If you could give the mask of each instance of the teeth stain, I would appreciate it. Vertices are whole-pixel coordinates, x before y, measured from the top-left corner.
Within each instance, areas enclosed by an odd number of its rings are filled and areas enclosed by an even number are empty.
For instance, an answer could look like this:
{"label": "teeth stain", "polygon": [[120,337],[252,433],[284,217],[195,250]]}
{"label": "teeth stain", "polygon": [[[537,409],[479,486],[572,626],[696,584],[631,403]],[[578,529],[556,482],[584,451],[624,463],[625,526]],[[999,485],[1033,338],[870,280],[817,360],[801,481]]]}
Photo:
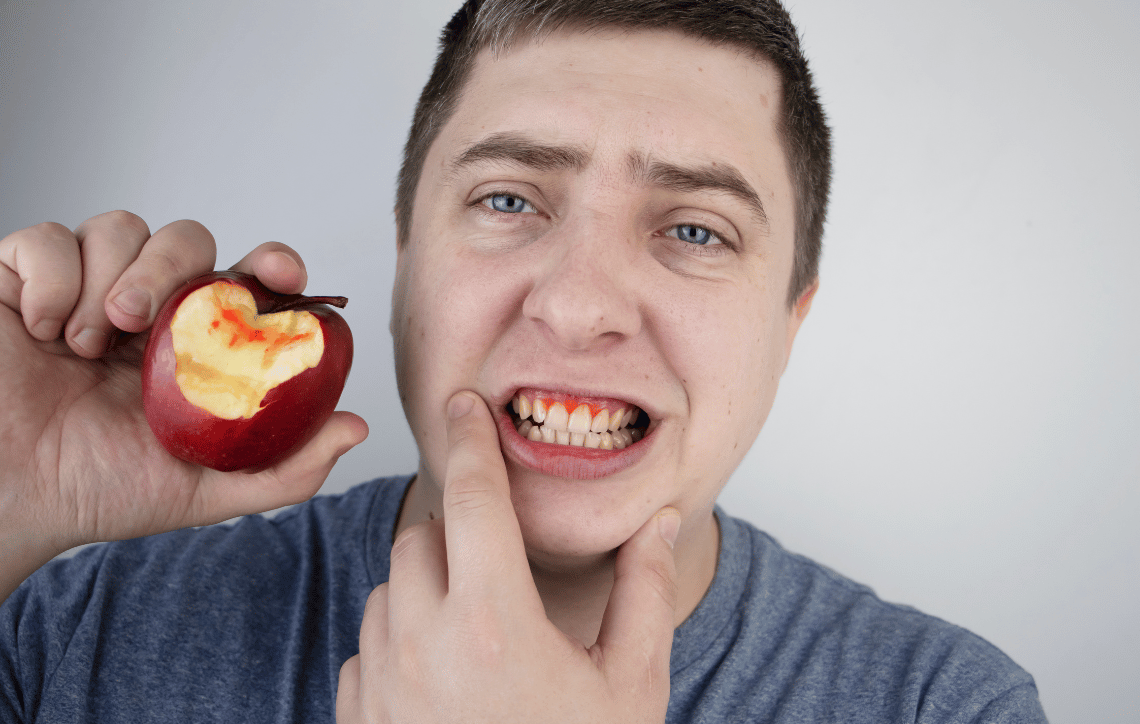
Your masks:
{"label": "teeth stain", "polygon": [[611,412],[607,408],[581,403],[568,410],[565,404],[539,398],[532,400],[524,395],[517,395],[507,407],[514,413],[515,425],[520,435],[532,441],[608,450],[619,450],[643,439],[649,420],[637,407],[621,407]]}

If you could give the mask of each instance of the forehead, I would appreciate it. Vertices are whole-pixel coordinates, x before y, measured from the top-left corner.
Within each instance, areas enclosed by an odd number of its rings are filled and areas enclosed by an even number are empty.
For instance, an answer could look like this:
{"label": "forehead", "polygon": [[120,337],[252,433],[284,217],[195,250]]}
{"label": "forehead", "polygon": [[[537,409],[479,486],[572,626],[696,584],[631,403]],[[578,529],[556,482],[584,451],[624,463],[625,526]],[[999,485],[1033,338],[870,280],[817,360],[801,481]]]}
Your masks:
{"label": "forehead", "polygon": [[563,32],[495,54],[485,50],[479,55],[456,108],[429,153],[429,168],[445,170],[468,149],[493,136],[514,134],[581,151],[578,169],[601,164],[628,170],[632,159],[652,159],[690,166],[727,166],[759,191],[766,205],[790,198],[790,184],[777,128],[780,82],[774,67],[734,48],[718,47],[675,31],[609,31],[584,33]]}

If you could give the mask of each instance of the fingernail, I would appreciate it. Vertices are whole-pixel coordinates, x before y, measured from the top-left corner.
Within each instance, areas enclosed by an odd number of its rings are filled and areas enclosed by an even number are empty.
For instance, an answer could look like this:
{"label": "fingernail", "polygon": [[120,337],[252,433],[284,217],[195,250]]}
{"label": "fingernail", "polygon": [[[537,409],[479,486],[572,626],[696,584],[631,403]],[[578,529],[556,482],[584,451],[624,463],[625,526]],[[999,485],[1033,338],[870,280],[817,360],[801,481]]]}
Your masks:
{"label": "fingernail", "polygon": [[667,511],[660,514],[658,519],[659,525],[659,532],[663,539],[673,548],[679,532],[680,522],[681,522],[679,513],[672,508]]}
{"label": "fingernail", "polygon": [[59,335],[61,325],[59,321],[50,318],[46,318],[41,320],[32,327],[31,331],[33,336],[37,339],[47,341],[57,338]]}
{"label": "fingernail", "polygon": [[100,331],[94,328],[86,328],[74,336],[75,343],[91,354],[94,355],[100,355],[106,351],[107,339],[105,335]]}
{"label": "fingernail", "polygon": [[448,417],[453,420],[465,416],[473,409],[474,401],[472,397],[468,394],[460,393],[452,397],[448,406]]}
{"label": "fingernail", "polygon": [[120,292],[111,302],[124,314],[146,320],[150,319],[151,305],[151,296],[146,292],[137,288],[130,288]]}

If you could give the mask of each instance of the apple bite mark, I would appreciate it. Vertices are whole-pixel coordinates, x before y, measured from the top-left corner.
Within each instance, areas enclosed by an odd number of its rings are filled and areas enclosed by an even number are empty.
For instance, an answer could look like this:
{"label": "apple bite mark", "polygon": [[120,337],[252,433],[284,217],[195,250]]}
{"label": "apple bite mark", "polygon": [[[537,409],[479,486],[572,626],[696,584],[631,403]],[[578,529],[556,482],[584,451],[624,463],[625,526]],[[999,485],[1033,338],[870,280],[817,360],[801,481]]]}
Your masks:
{"label": "apple bite mark", "polygon": [[309,312],[300,310],[258,315],[253,295],[243,287],[224,280],[200,288],[189,294],[178,308],[171,323],[172,341],[177,363],[176,381],[187,401],[222,419],[253,418],[269,391],[320,362],[324,352],[324,340],[319,321]]}
{"label": "apple bite mark", "polygon": [[175,458],[219,470],[257,472],[282,461],[314,437],[334,411],[350,370],[353,352],[352,335],[345,320],[331,307],[344,308],[346,298],[276,294],[250,275],[217,270],[188,281],[169,298],[157,313],[144,351],[142,369],[142,394],[146,419],[157,440]]}

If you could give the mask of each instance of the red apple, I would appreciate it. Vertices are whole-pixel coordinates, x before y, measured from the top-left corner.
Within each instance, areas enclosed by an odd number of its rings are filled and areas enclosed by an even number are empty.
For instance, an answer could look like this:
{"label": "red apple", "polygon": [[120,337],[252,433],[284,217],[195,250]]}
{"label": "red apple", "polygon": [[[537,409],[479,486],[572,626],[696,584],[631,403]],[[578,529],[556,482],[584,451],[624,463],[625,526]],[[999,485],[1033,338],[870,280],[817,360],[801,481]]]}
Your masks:
{"label": "red apple", "polygon": [[222,271],[209,273],[187,282],[171,296],[156,316],[144,353],[142,388],[145,414],[153,433],[166,450],[180,459],[222,471],[258,471],[278,463],[309,441],[334,411],[351,366],[353,343],[348,324],[327,304],[343,308],[347,300],[342,297],[310,297],[274,294],[250,275]]}

